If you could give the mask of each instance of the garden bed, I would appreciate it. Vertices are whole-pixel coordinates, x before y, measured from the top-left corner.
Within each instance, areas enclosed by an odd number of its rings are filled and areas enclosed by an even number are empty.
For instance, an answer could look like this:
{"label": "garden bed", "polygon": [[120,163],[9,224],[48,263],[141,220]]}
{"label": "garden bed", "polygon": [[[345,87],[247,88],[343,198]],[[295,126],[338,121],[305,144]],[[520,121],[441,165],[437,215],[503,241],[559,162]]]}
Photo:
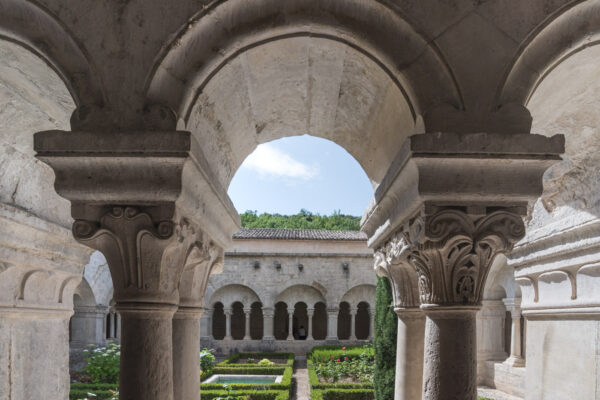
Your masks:
{"label": "garden bed", "polygon": [[374,400],[372,375],[374,368],[374,360],[373,349],[369,344],[364,346],[323,346],[315,347],[307,356],[307,364],[312,400]]}

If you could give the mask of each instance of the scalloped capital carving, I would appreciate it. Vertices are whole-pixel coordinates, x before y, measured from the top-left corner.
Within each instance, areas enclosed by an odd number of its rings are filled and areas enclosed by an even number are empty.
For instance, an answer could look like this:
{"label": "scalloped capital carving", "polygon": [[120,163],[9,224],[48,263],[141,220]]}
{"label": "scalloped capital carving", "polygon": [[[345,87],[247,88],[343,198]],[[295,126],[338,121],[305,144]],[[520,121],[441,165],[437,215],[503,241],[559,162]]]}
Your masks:
{"label": "scalloped capital carving", "polygon": [[420,232],[416,235],[404,235],[411,252],[406,256],[418,275],[418,289],[421,303],[425,305],[480,305],[485,282],[493,260],[497,255],[508,253],[525,234],[525,227],[521,216],[508,210],[502,210],[491,212],[483,216],[470,214],[454,209],[443,209],[431,215],[418,215],[405,229]]}
{"label": "scalloped capital carving", "polygon": [[178,260],[184,240],[181,226],[176,227],[172,220],[157,220],[143,208],[114,206],[100,216],[99,220],[75,220],[72,230],[74,236],[79,242],[102,252],[106,258],[111,272],[114,288],[114,297],[117,302],[164,302],[177,304],[178,300],[177,286],[181,272]]}

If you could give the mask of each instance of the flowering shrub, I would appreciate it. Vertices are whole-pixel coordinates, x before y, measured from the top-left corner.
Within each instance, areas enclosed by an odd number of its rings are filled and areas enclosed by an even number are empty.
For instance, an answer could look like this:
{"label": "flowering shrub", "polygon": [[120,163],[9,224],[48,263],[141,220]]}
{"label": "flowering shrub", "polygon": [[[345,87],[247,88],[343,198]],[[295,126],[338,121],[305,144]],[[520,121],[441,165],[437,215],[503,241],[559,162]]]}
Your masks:
{"label": "flowering shrub", "polygon": [[276,364],[268,359],[264,358],[258,362],[257,365],[264,366],[272,366]]}
{"label": "flowering shrub", "polygon": [[214,367],[214,363],[216,359],[214,355],[214,350],[209,350],[205,348],[200,352],[200,363],[201,373],[205,372],[210,373]]}
{"label": "flowering shrub", "polygon": [[120,346],[111,342],[110,342],[107,347],[102,347],[91,350],[84,350],[83,353],[86,364],[84,370],[91,379],[93,383],[118,383],[120,364]]}
{"label": "flowering shrub", "polygon": [[348,378],[354,382],[367,383],[372,383],[374,368],[374,359],[371,348],[368,344],[358,355],[348,355],[344,346],[342,354],[334,356],[332,354],[326,362],[317,363],[315,367],[315,371],[317,375],[327,381],[336,382],[344,378]]}

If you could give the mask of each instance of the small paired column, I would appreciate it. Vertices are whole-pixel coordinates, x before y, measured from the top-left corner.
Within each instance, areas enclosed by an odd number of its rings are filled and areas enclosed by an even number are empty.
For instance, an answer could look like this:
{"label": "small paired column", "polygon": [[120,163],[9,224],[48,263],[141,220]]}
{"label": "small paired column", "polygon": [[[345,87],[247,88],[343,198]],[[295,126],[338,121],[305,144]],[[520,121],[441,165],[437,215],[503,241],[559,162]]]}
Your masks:
{"label": "small paired column", "polygon": [[245,334],[243,338],[243,340],[251,340],[250,329],[250,324],[251,308],[244,308],[245,320]]}
{"label": "small paired column", "polygon": [[312,308],[308,308],[307,311],[308,327],[308,331],[307,340],[311,341],[314,340],[313,337],[313,323],[314,309]]}
{"label": "small paired column", "polygon": [[510,356],[505,362],[505,363],[514,367],[525,367],[525,361],[522,356],[521,325],[521,298],[514,298],[510,299],[506,299],[502,299],[507,309],[511,314],[511,341]]}
{"label": "small paired column", "polygon": [[262,309],[263,315],[263,341],[275,341],[274,330],[274,317],[275,313],[273,308],[268,307]]}
{"label": "small paired column", "polygon": [[200,385],[200,320],[203,310],[201,307],[186,307],[180,306],[175,314],[173,318],[173,333],[172,337],[173,349],[173,362],[174,400],[200,399],[199,389]]}
{"label": "small paired column", "polygon": [[224,340],[233,340],[233,338],[231,334],[231,323],[232,309],[230,308],[225,308],[223,309],[226,319],[226,324],[225,322],[226,330]]}
{"label": "small paired column", "polygon": [[398,316],[396,369],[395,390],[395,400],[417,400],[421,399],[423,375],[424,342],[425,332],[425,314],[418,308],[396,308],[395,311]]}
{"label": "small paired column", "polygon": [[293,317],[294,309],[292,308],[288,308],[288,335],[287,340],[290,341],[294,340],[293,331]]}
{"label": "small paired column", "polygon": [[213,339],[212,330],[212,318],[214,310],[212,309],[205,309],[201,317],[200,321],[201,335],[202,341],[208,341]]}
{"label": "small paired column", "polygon": [[350,325],[350,335],[349,339],[354,341],[357,340],[355,332],[356,330],[356,326],[355,328],[356,323],[356,319],[357,309],[355,308],[351,308],[350,311],[351,322]]}
{"label": "small paired column", "polygon": [[338,331],[337,333],[338,324],[339,308],[328,308],[327,311],[328,320],[327,329],[327,334],[326,341],[334,342],[338,342]]}

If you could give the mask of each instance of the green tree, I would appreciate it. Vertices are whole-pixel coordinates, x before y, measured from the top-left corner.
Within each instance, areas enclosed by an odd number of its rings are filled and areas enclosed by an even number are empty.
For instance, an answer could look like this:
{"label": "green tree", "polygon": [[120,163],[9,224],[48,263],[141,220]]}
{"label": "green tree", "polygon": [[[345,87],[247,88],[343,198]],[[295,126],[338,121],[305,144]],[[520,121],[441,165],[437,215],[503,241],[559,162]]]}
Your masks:
{"label": "green tree", "polygon": [[396,352],[397,330],[397,317],[392,307],[393,300],[391,287],[387,278],[379,276],[376,291],[374,340],[375,365],[374,378],[375,396],[376,400],[394,400],[395,378]]}
{"label": "green tree", "polygon": [[345,230],[358,231],[360,228],[360,217],[341,214],[339,210],[334,212],[331,216],[321,215],[317,213],[313,213],[305,209],[301,209],[299,213],[294,215],[289,215],[271,214],[265,213],[258,215],[256,211],[247,211],[240,215],[243,228],[272,228],[295,229],[315,229],[338,230]]}

